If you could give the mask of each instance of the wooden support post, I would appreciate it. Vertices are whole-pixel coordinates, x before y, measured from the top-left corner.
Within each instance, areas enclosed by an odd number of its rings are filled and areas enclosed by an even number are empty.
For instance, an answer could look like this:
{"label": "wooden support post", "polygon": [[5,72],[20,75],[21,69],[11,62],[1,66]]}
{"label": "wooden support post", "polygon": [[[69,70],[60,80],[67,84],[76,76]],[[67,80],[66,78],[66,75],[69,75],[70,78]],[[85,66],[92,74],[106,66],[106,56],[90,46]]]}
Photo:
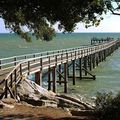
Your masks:
{"label": "wooden support post", "polygon": [[79,68],[80,79],[82,79],[82,58],[79,58],[79,67],[80,69]]}
{"label": "wooden support post", "polygon": [[39,71],[35,73],[35,83],[41,86],[42,86],[42,71]]}
{"label": "wooden support post", "polygon": [[96,57],[95,61],[96,59],[96,64],[98,67],[99,59],[98,54],[97,53],[95,59]]}
{"label": "wooden support post", "polygon": [[69,64],[67,62],[67,75],[69,78]]}
{"label": "wooden support post", "polygon": [[89,61],[90,59],[89,64],[89,69],[91,72],[92,68],[92,55],[90,55],[89,59],[90,57]]}
{"label": "wooden support post", "polygon": [[110,48],[108,48],[108,57],[110,54]]}
{"label": "wooden support post", "polygon": [[49,57],[49,61],[48,74],[48,90],[51,90],[51,71],[50,64],[51,60],[50,59],[50,55]]}
{"label": "wooden support post", "polygon": [[[59,83],[61,86],[61,78],[62,78],[60,74],[59,73]],[[58,67],[60,73],[61,73],[61,63]]]}
{"label": "wooden support post", "polygon": [[91,46],[93,44],[93,40],[91,40]]}
{"label": "wooden support post", "polygon": [[106,50],[104,50],[104,61],[106,58]]}
{"label": "wooden support post", "polygon": [[48,90],[51,90],[51,71],[49,66],[48,71]]}
{"label": "wooden support post", "polygon": [[93,69],[95,68],[95,54],[93,54],[92,57]]}
{"label": "wooden support post", "polygon": [[103,50],[103,60],[105,60],[105,52],[104,51],[106,50]]}
{"label": "wooden support post", "polygon": [[68,79],[67,74],[67,63],[64,63],[64,93],[67,93],[67,77]]}
{"label": "wooden support post", "polygon": [[101,52],[101,61],[105,60],[104,59],[104,55],[102,50]]}
{"label": "wooden support post", "polygon": [[108,55],[108,47],[106,50],[106,58]]}
{"label": "wooden support post", "polygon": [[54,66],[52,72],[53,85],[53,92],[56,92],[56,66]]}
{"label": "wooden support post", "polygon": [[[85,56],[84,59],[84,67],[87,71],[87,56]],[[85,75],[87,75],[87,72],[85,70]]]}
{"label": "wooden support post", "polygon": [[75,60],[73,60],[73,85],[75,85]]}
{"label": "wooden support post", "polygon": [[99,62],[101,62],[101,52],[97,53],[99,54]]}

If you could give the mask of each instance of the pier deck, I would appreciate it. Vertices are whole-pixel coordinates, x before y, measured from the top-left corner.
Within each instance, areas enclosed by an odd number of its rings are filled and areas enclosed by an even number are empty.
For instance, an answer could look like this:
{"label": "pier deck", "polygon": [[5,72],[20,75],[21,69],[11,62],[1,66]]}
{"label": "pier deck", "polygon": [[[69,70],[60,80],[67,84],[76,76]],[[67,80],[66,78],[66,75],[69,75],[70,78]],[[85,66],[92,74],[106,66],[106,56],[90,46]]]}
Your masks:
{"label": "pier deck", "polygon": [[[0,93],[1,99],[4,97],[8,97],[8,93],[12,97],[16,99],[17,99],[17,86],[20,80],[24,77],[26,77],[31,74],[35,74],[35,82],[40,85],[42,85],[42,78],[44,71],[47,71],[48,81],[48,90],[53,90],[51,91],[56,92],[56,88],[57,84],[55,83],[64,84],[64,92],[67,93],[67,88],[68,78],[71,77],[73,81],[73,85],[75,85],[76,77],[78,77],[81,79],[91,79],[95,80],[95,75],[92,75],[90,71],[101,62],[106,59],[107,55],[108,56],[117,49],[120,45],[120,40],[118,39],[115,40],[111,39],[112,40],[108,40],[96,42],[95,40],[91,42],[94,45],[85,46],[74,48],[60,50],[43,52],[44,53],[38,53],[23,55],[0,59]],[[76,70],[79,70],[79,76],[76,76]],[[71,76],[69,71],[72,67],[72,74]],[[93,43],[98,43],[96,44]]]}

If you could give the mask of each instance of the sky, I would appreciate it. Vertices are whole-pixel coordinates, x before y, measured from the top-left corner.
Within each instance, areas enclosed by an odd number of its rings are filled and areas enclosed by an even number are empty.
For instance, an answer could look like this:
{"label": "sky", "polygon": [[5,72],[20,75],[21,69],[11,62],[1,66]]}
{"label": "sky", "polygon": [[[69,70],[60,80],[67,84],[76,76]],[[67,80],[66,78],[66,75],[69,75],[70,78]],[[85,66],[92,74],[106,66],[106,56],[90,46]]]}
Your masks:
{"label": "sky", "polygon": [[[76,28],[74,32],[120,32],[120,16],[108,14],[109,15],[105,15],[103,16],[104,18],[101,22],[99,26],[97,27],[95,27],[93,26],[86,29],[84,23],[78,23]],[[5,26],[3,21],[0,17],[0,33],[9,33],[9,31],[5,29]],[[58,32],[60,31],[57,29],[57,25],[54,26],[54,27],[57,33]]]}
{"label": "sky", "polygon": [[[105,15],[103,16],[104,18],[101,22],[99,26],[96,27],[94,26],[87,28],[85,28],[85,24],[83,23],[78,23],[76,28],[75,31],[76,32],[120,32],[120,16],[108,14],[109,15]],[[57,28],[56,30],[58,31]]]}

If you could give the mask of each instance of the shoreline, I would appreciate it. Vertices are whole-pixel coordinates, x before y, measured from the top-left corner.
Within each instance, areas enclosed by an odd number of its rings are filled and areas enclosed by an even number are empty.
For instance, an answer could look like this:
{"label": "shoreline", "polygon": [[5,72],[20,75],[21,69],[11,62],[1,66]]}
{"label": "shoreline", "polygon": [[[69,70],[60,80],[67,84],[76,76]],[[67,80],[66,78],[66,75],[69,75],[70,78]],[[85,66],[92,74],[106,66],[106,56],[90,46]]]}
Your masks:
{"label": "shoreline", "polygon": [[16,103],[14,100],[10,99],[5,99],[3,100],[4,102],[4,107],[2,108],[0,108],[0,120],[4,120],[8,119],[13,120],[19,119],[26,120],[33,120],[31,119],[36,120],[95,120],[95,116],[93,115],[89,115],[89,111],[88,113],[84,115],[84,114],[79,115],[80,111],[74,110],[71,112],[67,109],[64,109],[60,107],[58,108],[53,107],[39,106],[33,106],[24,102]]}
{"label": "shoreline", "polygon": [[[32,119],[37,120],[75,120],[81,120],[79,119],[86,120],[91,120],[91,118],[94,118],[94,115],[92,115],[94,107],[89,104],[86,103],[70,96],[62,94],[56,94],[51,91],[47,91],[47,90],[43,88],[31,81],[24,79],[26,80],[22,80],[19,84],[18,91],[18,95],[19,101],[17,102],[13,99],[12,98],[2,99],[0,102],[0,120],[11,119],[11,120],[18,119],[28,120]],[[78,114],[80,113],[81,115]]]}
{"label": "shoreline", "polygon": [[[31,81],[24,79],[19,83],[18,92],[18,96],[16,97],[20,99],[16,103],[16,100],[11,98],[8,98],[0,100],[0,120],[47,120],[103,120],[104,117],[108,119],[110,115],[113,118],[115,117],[115,119],[111,119],[112,120],[119,120],[116,118],[119,118],[119,108],[120,98],[119,100],[120,94],[117,95],[119,96],[113,97],[112,98],[111,93],[107,94],[103,94],[103,96],[102,96],[99,94],[97,101],[98,100],[95,106],[92,106],[91,104],[81,101],[80,100],[67,95],[61,94],[56,94],[50,91],[48,91],[40,86]],[[108,104],[109,102],[115,104]],[[113,108],[117,108],[117,112],[116,114],[116,109]],[[110,100],[110,99],[111,96],[111,99],[111,101],[107,101]],[[113,109],[108,109],[111,107]],[[105,96],[106,98],[106,99],[104,98]]]}

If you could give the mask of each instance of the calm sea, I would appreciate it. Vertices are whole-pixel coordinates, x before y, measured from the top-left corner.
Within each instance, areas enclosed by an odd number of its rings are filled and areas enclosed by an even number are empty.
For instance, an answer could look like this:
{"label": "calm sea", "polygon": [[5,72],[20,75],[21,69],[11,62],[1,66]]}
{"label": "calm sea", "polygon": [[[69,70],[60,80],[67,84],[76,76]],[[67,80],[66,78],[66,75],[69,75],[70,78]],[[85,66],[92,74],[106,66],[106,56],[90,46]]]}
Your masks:
{"label": "calm sea", "polygon": [[[0,34],[0,58],[7,57],[15,55],[27,54],[30,53],[46,51],[59,49],[77,47],[82,45],[86,45],[90,44],[90,42],[91,38],[95,37],[102,38],[110,37],[115,38],[120,38],[120,33],[75,33],[73,34],[56,34],[56,36],[52,41],[48,42],[33,39],[34,40],[30,43],[25,42],[24,40],[19,38],[17,35],[13,34]],[[95,81],[93,80],[81,80],[77,79],[76,81],[76,85],[74,87],[69,79],[69,82],[68,93],[72,94],[88,96],[93,96],[95,95],[97,91],[112,91],[115,93],[119,91],[120,91],[120,49],[119,49],[116,51],[103,62],[99,64],[99,66],[93,70],[92,71],[93,74],[95,74],[97,79]],[[60,87],[57,88],[60,89]]]}

